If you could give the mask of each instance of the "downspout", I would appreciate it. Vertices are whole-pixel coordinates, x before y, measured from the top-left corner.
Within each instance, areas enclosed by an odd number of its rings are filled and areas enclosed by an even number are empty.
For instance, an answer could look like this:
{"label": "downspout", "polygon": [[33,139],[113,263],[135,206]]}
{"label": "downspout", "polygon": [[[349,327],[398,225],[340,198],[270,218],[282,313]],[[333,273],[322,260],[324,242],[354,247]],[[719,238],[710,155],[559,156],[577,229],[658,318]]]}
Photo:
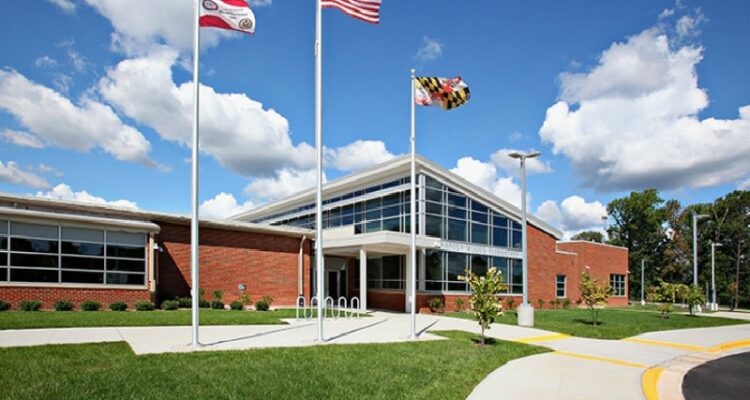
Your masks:
{"label": "downspout", "polygon": [[300,244],[298,260],[298,295],[304,295],[303,288],[303,280],[304,248],[304,243],[307,238],[304,234],[301,239]]}

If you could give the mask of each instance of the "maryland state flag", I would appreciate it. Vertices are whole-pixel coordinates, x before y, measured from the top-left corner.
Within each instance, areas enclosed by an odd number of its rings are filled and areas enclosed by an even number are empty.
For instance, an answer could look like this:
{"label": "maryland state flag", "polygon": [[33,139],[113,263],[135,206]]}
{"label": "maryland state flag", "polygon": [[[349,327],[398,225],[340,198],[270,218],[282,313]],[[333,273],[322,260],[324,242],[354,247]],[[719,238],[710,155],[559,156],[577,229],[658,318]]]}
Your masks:
{"label": "maryland state flag", "polygon": [[460,76],[453,78],[429,77],[416,77],[416,87],[415,100],[416,104],[426,106],[441,106],[443,109],[448,110],[458,107],[468,102],[470,95],[470,91],[466,83],[465,83]]}

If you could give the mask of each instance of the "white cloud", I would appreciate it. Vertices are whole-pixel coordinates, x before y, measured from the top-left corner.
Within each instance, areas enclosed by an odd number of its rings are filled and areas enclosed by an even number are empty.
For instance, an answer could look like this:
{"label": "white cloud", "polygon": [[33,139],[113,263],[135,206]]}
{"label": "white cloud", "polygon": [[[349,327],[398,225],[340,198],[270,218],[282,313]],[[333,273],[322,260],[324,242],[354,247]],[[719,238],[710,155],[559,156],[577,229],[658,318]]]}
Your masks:
{"label": "white cloud", "polygon": [[392,153],[388,151],[384,142],[371,140],[358,140],[345,146],[333,149],[326,149],[326,160],[329,165],[339,170],[355,172],[387,161],[396,157]]}
{"label": "white cloud", "polygon": [[[509,157],[509,154],[516,152],[525,152],[520,150],[504,148],[497,151],[491,155],[491,160],[494,165],[501,168],[511,175],[516,177],[520,177],[520,160]],[[538,157],[536,158],[531,158],[526,160],[526,174],[529,175],[539,173],[550,173],[552,170],[548,162],[544,162]]]}
{"label": "white cloud", "polygon": [[67,14],[71,14],[75,13],[76,9],[76,4],[71,0],[47,0],[51,3],[57,6],[61,9]]}
{"label": "white cloud", "polygon": [[44,189],[50,187],[50,185],[44,178],[29,171],[24,171],[15,161],[8,161],[4,164],[0,160],[0,181],[7,182],[16,185],[39,189]]}
{"label": "white cloud", "polygon": [[606,191],[633,190],[654,187],[664,190],[685,187],[705,187],[734,182],[743,177],[750,168],[750,105],[740,108],[738,119],[698,119],[698,114],[708,106],[707,92],[698,87],[696,67],[703,57],[703,48],[688,45],[674,48],[662,29],[651,28],[620,43],[615,43],[600,56],[598,65],[586,73],[561,73],[561,100],[548,108],[539,136],[546,142],[552,144],[554,153],[566,155],[586,186]]}
{"label": "white cloud", "polygon": [[606,223],[605,219],[607,215],[606,206],[599,201],[587,202],[584,198],[574,195],[563,200],[559,207],[556,201],[548,200],[542,203],[537,209],[535,215],[541,219],[563,230],[565,238],[569,238],[580,231],[590,230],[604,232],[604,227]]}
{"label": "white cloud", "polygon": [[[259,202],[272,201],[284,198],[296,193],[312,188],[316,185],[316,169],[304,170],[299,170],[288,168],[284,168],[277,173],[275,177],[257,178],[247,185],[244,191],[246,196]],[[324,173],[323,182],[325,183],[326,179]]]}
{"label": "white cloud", "polygon": [[109,205],[118,207],[136,209],[138,208],[136,203],[128,200],[122,200],[108,201],[100,197],[92,195],[85,191],[74,192],[69,185],[62,183],[45,192],[37,192],[35,196],[45,198],[58,200],[79,202],[102,205]]}
{"label": "white cloud", "polygon": [[47,174],[51,174],[55,176],[59,177],[63,176],[63,174],[55,168],[50,166],[43,163],[39,163],[36,167],[35,169],[42,173]]}
{"label": "white cloud", "polygon": [[[262,104],[241,93],[219,93],[210,87],[201,84],[201,150],[212,156],[224,166],[245,176],[268,176],[283,168],[309,169],[315,165],[315,155],[313,147],[305,143],[294,145],[291,139],[288,122],[283,116],[271,109],[264,109]],[[175,51],[165,49],[149,56],[125,60],[109,71],[99,84],[99,91],[104,98],[127,116],[152,127],[164,139],[189,147],[191,143],[192,127],[193,84],[189,81],[178,85],[173,81],[171,69],[178,57]]]}
{"label": "white cloud", "polygon": [[417,52],[415,56],[416,59],[423,62],[435,60],[442,56],[442,52],[443,44],[436,40],[425,36],[423,39],[423,43],[421,47]]}
{"label": "white cloud", "polygon": [[0,133],[4,139],[4,140],[17,146],[35,148],[42,148],[46,146],[39,138],[34,135],[27,132],[7,129]]}
{"label": "white cloud", "polygon": [[80,73],[85,71],[89,66],[88,60],[75,49],[75,41],[71,40],[68,40],[58,43],[58,47],[63,48],[65,51],[71,64],[76,71]]}
{"label": "white cloud", "polygon": [[44,55],[36,59],[34,63],[35,66],[43,68],[53,68],[57,66],[58,64],[57,60],[53,58],[48,55]]}
{"label": "white cloud", "polygon": [[[451,169],[451,171],[472,183],[492,193],[515,206],[520,208],[522,195],[520,187],[509,177],[504,177],[498,176],[497,168],[492,163],[479,161],[471,157],[463,157],[457,161],[456,167]],[[527,207],[530,201],[531,197],[527,192]]]}
{"label": "white cloud", "polygon": [[18,72],[0,70],[0,108],[14,115],[22,125],[41,141],[61,147],[85,152],[95,147],[99,147],[119,160],[136,162],[155,167],[159,166],[148,155],[150,148],[150,143],[138,130],[123,123],[118,116],[110,107],[88,97],[83,97],[77,106],[58,92],[29,80]]}
{"label": "white cloud", "polygon": [[199,206],[199,211],[201,218],[214,219],[224,219],[228,217],[251,209],[254,205],[252,201],[247,201],[241,204],[239,204],[233,195],[229,193],[221,192],[211,199],[205,201]]}
{"label": "white cloud", "polygon": [[[112,49],[130,55],[142,55],[153,51],[155,47],[165,44],[186,53],[192,50],[193,26],[193,9],[191,0],[84,0],[92,7],[111,22],[115,32],[111,35]],[[201,44],[203,49],[215,46],[222,38],[233,37],[238,37],[242,34],[225,30],[213,29],[204,29],[201,33]]]}
{"label": "white cloud", "polygon": [[750,178],[748,178],[743,181],[741,181],[738,185],[738,190],[750,190]]}

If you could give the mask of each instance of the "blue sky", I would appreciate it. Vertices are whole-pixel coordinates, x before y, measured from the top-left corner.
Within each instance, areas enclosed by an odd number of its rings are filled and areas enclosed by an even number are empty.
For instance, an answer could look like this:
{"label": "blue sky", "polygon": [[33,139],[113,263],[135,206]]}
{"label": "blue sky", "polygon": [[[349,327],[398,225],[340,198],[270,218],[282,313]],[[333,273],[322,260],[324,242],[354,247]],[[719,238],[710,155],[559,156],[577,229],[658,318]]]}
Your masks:
{"label": "blue sky", "polygon": [[[363,23],[334,10],[324,10],[324,132],[329,180],[408,152],[409,102],[409,71],[413,66],[421,76],[462,76],[473,91],[468,105],[448,112],[432,108],[417,109],[417,152],[512,202],[519,204],[517,171],[505,154],[510,150],[540,149],[544,156],[529,169],[530,209],[568,232],[600,227],[605,203],[628,192],[654,186],[686,204],[711,200],[737,188],[750,188],[750,107],[750,84],[745,76],[750,68],[750,28],[745,20],[750,8],[746,1],[699,2],[693,1],[501,1],[383,0],[380,26]],[[190,210],[190,124],[191,1],[38,0],[5,2],[0,20],[0,119],[0,191],[85,201],[108,202],[151,210],[186,213]],[[314,183],[313,79],[314,1],[288,0],[252,0],[258,26],[254,36],[204,29],[202,33],[202,114],[201,200],[205,216],[221,217],[282,196]]]}

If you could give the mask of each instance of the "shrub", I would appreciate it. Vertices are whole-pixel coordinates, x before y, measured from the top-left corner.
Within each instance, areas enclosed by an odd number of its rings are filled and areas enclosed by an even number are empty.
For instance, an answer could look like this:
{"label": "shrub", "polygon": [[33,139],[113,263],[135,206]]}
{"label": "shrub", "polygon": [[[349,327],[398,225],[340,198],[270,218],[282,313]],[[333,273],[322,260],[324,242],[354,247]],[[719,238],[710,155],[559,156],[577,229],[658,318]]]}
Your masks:
{"label": "shrub", "polygon": [[268,311],[273,300],[274,299],[270,296],[265,295],[267,296],[263,296],[260,300],[255,303],[255,309],[258,311]]}
{"label": "shrub", "polygon": [[543,309],[544,303],[545,305],[545,300],[542,299],[538,299],[538,303],[539,309]]}
{"label": "shrub", "polygon": [[571,300],[567,298],[563,298],[565,299],[562,299],[562,305],[565,310],[569,309],[571,305]]}
{"label": "shrub", "polygon": [[41,307],[42,303],[38,301],[21,301],[18,306],[19,310],[24,311],[38,311]]}
{"label": "shrub", "polygon": [[601,309],[606,304],[608,299],[611,294],[611,289],[608,282],[598,283],[595,279],[591,277],[587,271],[582,272],[582,278],[580,286],[581,297],[589,309],[592,317],[592,324],[595,326],[600,324],[599,317],[599,313]]}
{"label": "shrub", "polygon": [[125,302],[121,301],[117,301],[112,303],[109,305],[110,310],[115,311],[123,311],[127,310],[128,306]]}
{"label": "shrub", "polygon": [[696,315],[697,307],[706,302],[706,299],[700,286],[696,285],[691,285],[688,290],[686,294],[686,301],[689,306],[691,315]]}
{"label": "shrub", "polygon": [[178,302],[179,308],[191,308],[192,306],[192,298],[188,296],[186,297],[177,297],[175,300]]}
{"label": "shrub", "polygon": [[471,308],[481,328],[481,345],[484,346],[485,342],[485,330],[490,329],[491,325],[502,312],[502,306],[497,296],[498,293],[506,289],[503,280],[502,274],[494,267],[487,270],[486,276],[480,276],[467,269],[466,276],[458,277],[467,283],[471,289],[471,294],[469,302]]}
{"label": "shrub", "polygon": [[69,311],[73,310],[74,306],[73,302],[67,301],[55,301],[53,305],[53,309],[56,311]]}
{"label": "shrub", "polygon": [[179,307],[179,302],[176,300],[167,300],[163,302],[162,301],[161,308],[163,310],[177,310]]}
{"label": "shrub", "polygon": [[445,312],[444,311],[444,299],[441,297],[430,297],[428,300],[428,306],[431,312],[436,313],[436,312],[441,313]]}
{"label": "shrub", "polygon": [[510,310],[514,309],[514,304],[515,300],[513,298],[509,298],[506,300],[507,304],[507,308]]}
{"label": "shrub", "polygon": [[216,290],[213,292],[214,300],[218,301],[222,301],[223,299],[223,291],[219,290]]}
{"label": "shrub", "polygon": [[550,309],[554,310],[556,309],[558,304],[558,300],[555,298],[551,299],[550,299],[548,303],[549,303]]}
{"label": "shrub", "polygon": [[98,311],[101,307],[101,303],[94,301],[85,301],[81,303],[80,308],[81,310],[86,311]]}
{"label": "shrub", "polygon": [[152,302],[144,300],[140,300],[142,301],[137,301],[135,304],[135,309],[138,311],[152,311],[155,309],[155,305]]}
{"label": "shrub", "polygon": [[8,310],[11,308],[11,304],[8,302],[1,300],[0,301],[0,312]]}
{"label": "shrub", "polygon": [[243,293],[240,297],[240,301],[244,304],[242,305],[247,305],[251,303],[251,301],[250,297],[247,293]]}
{"label": "shrub", "polygon": [[231,303],[230,304],[230,309],[233,310],[240,311],[244,309],[244,303],[241,301],[238,300]]}
{"label": "shrub", "polygon": [[224,303],[222,301],[218,300],[214,300],[210,302],[210,308],[215,309],[224,309],[225,307]]}
{"label": "shrub", "polygon": [[211,307],[211,303],[208,300],[204,299],[199,299],[199,308],[209,308]]}
{"label": "shrub", "polygon": [[465,303],[464,299],[460,297],[455,299],[455,304],[457,312],[458,311],[463,311]]}

